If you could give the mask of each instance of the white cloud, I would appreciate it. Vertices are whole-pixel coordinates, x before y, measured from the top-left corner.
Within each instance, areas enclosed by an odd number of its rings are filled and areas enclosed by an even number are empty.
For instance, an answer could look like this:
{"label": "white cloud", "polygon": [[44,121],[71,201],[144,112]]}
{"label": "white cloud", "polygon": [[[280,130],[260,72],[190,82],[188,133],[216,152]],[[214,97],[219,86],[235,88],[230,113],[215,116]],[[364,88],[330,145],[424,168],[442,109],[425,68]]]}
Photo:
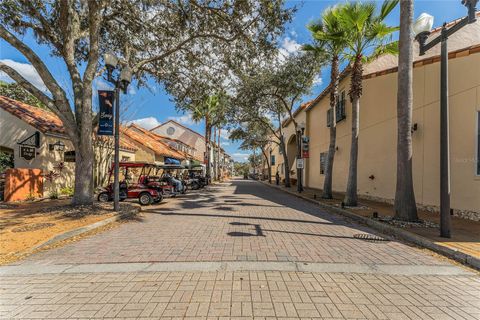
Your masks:
{"label": "white cloud", "polygon": [[[9,66],[14,69],[28,81],[40,90],[45,92],[49,91],[48,90],[44,83],[35,69],[31,64],[17,62],[13,60],[9,59],[2,59],[1,62]],[[13,81],[8,75],[3,72],[0,72],[0,79],[7,82],[11,82]]]}
{"label": "white cloud", "polygon": [[130,124],[132,123],[144,128],[148,130],[152,129],[157,126],[161,124],[155,117],[146,117],[148,118],[143,118],[130,121],[126,124]]}
{"label": "white cloud", "polygon": [[96,78],[93,83],[94,91],[94,95],[96,90],[114,90],[114,86],[100,78]]}
{"label": "white cloud", "polygon": [[286,58],[287,57],[297,52],[301,49],[301,45],[294,39],[290,37],[286,36],[283,40],[278,50],[278,61],[280,62],[284,62]]}
{"label": "white cloud", "polygon": [[317,86],[321,85],[323,82],[323,81],[320,75],[316,75],[313,81],[313,83],[316,87]]}
{"label": "white cloud", "polygon": [[243,153],[233,153],[232,156],[233,157],[235,161],[243,161],[248,160],[248,156],[251,154]]}
{"label": "white cloud", "polygon": [[184,125],[192,125],[194,124],[194,120],[192,118],[191,114],[185,114],[187,115],[179,116],[174,116],[168,117],[169,120],[173,120]]}
{"label": "white cloud", "polygon": [[300,50],[301,46],[300,44],[296,42],[297,41],[289,37],[285,37],[287,38],[284,38],[281,46],[288,54],[294,53]]}
{"label": "white cloud", "polygon": [[230,144],[230,142],[223,141],[225,142],[221,142],[221,146],[229,146]]}
{"label": "white cloud", "polygon": [[231,133],[231,130],[226,129],[222,129],[220,133],[221,138],[225,140],[230,140],[229,137]]}

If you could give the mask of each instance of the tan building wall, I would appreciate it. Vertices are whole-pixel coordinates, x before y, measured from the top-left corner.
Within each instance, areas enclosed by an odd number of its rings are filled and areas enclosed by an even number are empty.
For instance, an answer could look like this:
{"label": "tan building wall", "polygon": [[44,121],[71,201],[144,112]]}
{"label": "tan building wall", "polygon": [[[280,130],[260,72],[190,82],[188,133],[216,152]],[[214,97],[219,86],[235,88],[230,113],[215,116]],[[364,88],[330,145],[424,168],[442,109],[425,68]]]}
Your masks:
{"label": "tan building wall", "polygon": [[[359,155],[358,162],[358,191],[360,195],[392,201],[395,195],[396,169],[396,140],[397,120],[396,116],[397,72],[364,80],[360,111]],[[477,112],[480,111],[480,53],[449,60],[449,77],[451,165],[451,204],[454,209],[480,212],[480,177],[475,174],[476,158]],[[413,123],[417,124],[418,130],[413,133],[413,152],[414,187],[417,202],[422,205],[435,207],[439,205],[439,80],[439,62],[414,68],[414,100]],[[308,165],[308,187],[323,188],[324,175],[320,173],[320,152],[328,152],[329,130],[326,125],[326,115],[329,105],[328,94],[308,111],[309,115],[307,126],[310,137],[310,159]],[[346,119],[337,124],[337,142],[338,150],[335,155],[333,185],[333,191],[345,192],[348,174],[349,153],[351,136],[351,105],[347,98],[346,111]],[[340,90],[348,91],[349,77],[340,82]]]}
{"label": "tan building wall", "polygon": [[[0,108],[0,146],[6,147],[14,150],[14,164],[15,168],[41,169],[45,174],[54,170],[57,165],[63,161],[63,152],[49,150],[49,145],[61,140],[65,145],[65,151],[73,150],[73,146],[66,137],[59,135],[51,135],[40,132],[40,148],[35,149],[37,153],[35,158],[29,161],[20,157],[20,151],[18,143],[33,134],[38,130],[31,126],[25,122]],[[47,196],[55,187],[58,191],[62,187],[73,186],[74,172],[74,163],[65,163],[64,169],[60,172],[58,177],[53,183],[46,181],[44,183],[44,192],[43,196]]]}
{"label": "tan building wall", "polygon": [[[43,133],[12,114],[0,108],[0,146],[14,150],[14,164],[15,168],[41,169],[45,175],[50,171],[54,171],[58,172],[58,177],[52,182],[44,181],[43,186],[43,196],[47,197],[55,188],[58,192],[61,188],[74,186],[75,166],[75,162],[64,162],[64,153],[70,151],[74,151],[73,145],[67,137],[62,135]],[[29,161],[20,157],[18,143],[36,132],[40,132],[40,148],[35,149],[37,153],[35,158]],[[120,160],[124,157],[129,157],[130,161],[135,161],[135,152],[120,149]],[[60,140],[65,146],[64,151],[50,150],[48,145],[57,143]],[[109,166],[101,166],[102,174],[108,174]],[[64,168],[60,171],[56,168],[60,162],[64,163]],[[99,152],[98,148],[95,152]],[[113,158],[113,150],[111,154]]]}

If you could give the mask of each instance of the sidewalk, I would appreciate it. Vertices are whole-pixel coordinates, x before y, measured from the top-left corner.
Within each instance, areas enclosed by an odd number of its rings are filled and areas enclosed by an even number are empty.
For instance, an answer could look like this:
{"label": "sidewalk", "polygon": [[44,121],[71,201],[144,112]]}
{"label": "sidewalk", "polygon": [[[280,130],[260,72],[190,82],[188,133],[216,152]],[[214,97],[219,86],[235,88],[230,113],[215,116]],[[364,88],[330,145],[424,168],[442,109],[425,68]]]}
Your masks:
{"label": "sidewalk", "polygon": [[[261,182],[274,188],[280,189],[301,198],[318,204],[335,213],[347,216],[370,226],[384,233],[390,234],[429,249],[458,261],[474,267],[480,270],[480,222],[460,218],[452,216],[451,224],[452,232],[452,237],[448,239],[440,237],[438,228],[439,220],[439,214],[422,210],[418,211],[419,218],[427,223],[428,227],[409,225],[403,226],[395,225],[380,221],[383,219],[388,219],[394,216],[394,209],[392,205],[365,199],[360,199],[358,208],[341,208],[341,203],[343,199],[343,195],[339,193],[334,194],[334,200],[321,199],[322,190],[310,188],[305,188],[301,194],[296,191],[296,185],[289,188],[280,185],[270,184],[265,181]],[[377,212],[380,219],[372,219],[373,212]]]}

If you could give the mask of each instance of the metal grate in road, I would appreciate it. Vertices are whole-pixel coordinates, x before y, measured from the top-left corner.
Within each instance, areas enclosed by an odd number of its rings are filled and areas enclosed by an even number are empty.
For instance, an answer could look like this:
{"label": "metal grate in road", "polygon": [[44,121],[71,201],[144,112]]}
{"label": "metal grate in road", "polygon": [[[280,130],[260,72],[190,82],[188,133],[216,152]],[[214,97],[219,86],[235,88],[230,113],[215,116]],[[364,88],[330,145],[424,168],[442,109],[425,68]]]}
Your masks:
{"label": "metal grate in road", "polygon": [[354,234],[353,236],[354,238],[370,242],[387,242],[390,240],[371,234]]}

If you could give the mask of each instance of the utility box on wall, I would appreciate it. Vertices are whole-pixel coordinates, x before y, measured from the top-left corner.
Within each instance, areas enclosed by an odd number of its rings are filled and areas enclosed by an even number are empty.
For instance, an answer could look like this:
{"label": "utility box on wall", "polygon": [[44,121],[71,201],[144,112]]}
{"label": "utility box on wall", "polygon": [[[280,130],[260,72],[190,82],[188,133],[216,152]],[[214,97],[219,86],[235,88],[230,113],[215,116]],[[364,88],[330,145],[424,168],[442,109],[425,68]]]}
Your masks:
{"label": "utility box on wall", "polygon": [[43,197],[43,180],[42,169],[15,168],[6,170],[5,181],[4,198],[6,202],[26,200],[30,198],[36,198]]}

